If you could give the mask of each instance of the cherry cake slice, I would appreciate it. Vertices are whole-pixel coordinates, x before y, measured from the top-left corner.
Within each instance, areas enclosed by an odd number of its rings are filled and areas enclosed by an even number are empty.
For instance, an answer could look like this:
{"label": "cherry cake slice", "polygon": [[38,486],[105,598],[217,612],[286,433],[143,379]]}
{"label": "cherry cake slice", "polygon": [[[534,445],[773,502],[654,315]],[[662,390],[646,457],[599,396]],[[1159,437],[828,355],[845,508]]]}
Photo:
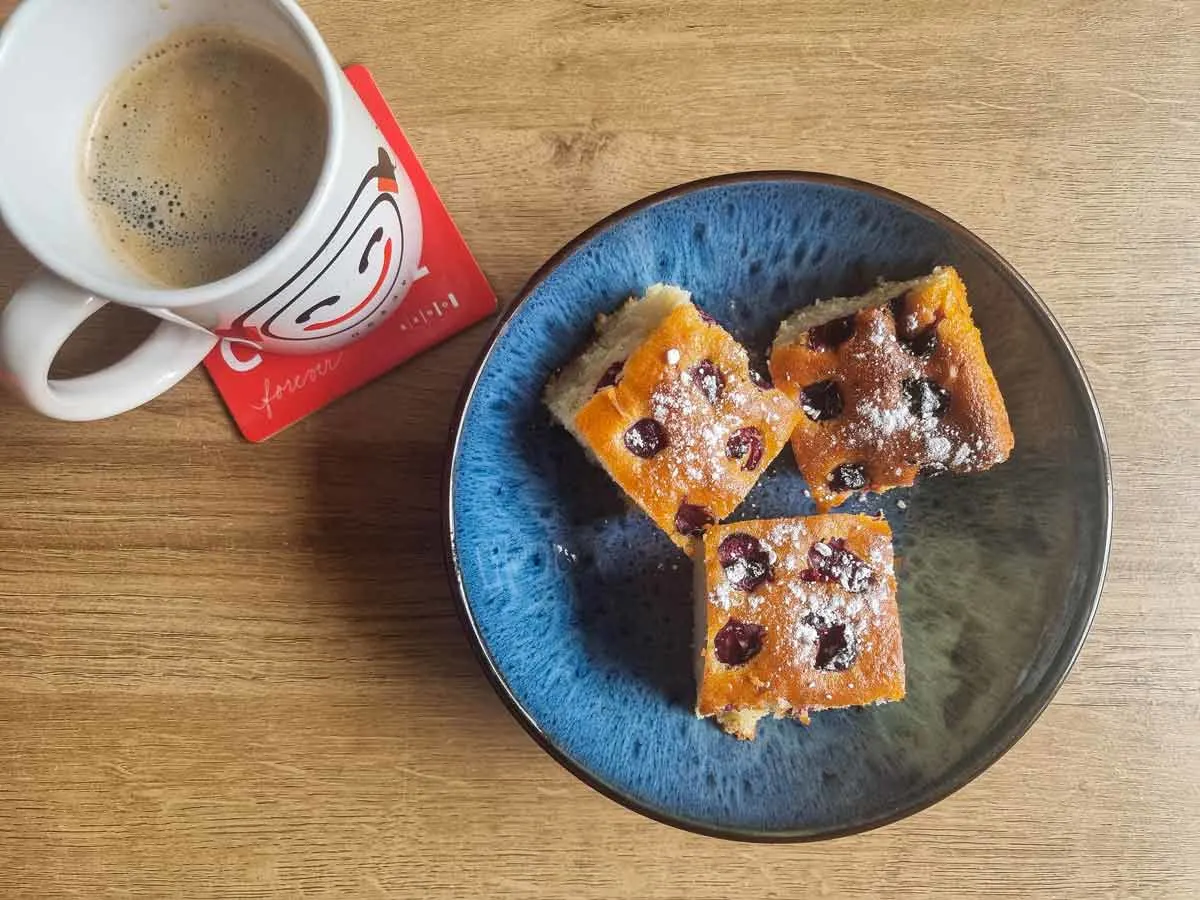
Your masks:
{"label": "cherry cake slice", "polygon": [[728,332],[691,302],[690,294],[679,288],[661,284],[650,287],[643,298],[629,300],[613,314],[599,317],[593,342],[548,383],[544,400],[556,419],[569,430],[633,501],[684,551],[694,555],[703,534],[735,509],[788,440],[801,413],[792,401],[751,372],[746,352]]}
{"label": "cherry cake slice", "polygon": [[982,471],[1008,459],[1014,440],[1005,405],[968,305],[965,286],[954,268],[942,267],[917,280],[882,284],[863,297],[831,299],[803,308],[782,323],[771,351],[769,368],[777,386],[789,395],[802,412],[790,442],[797,462],[819,510],[831,509],[857,491],[882,491],[913,484],[919,475]]}
{"label": "cherry cake slice", "polygon": [[703,538],[703,560],[695,566],[697,673],[697,717],[713,717],[723,730],[743,740],[753,740],[759,720],[766,716],[795,718],[807,724],[814,711],[901,700],[905,695],[905,672],[894,574],[891,530],[885,520],[865,516],[832,514],[801,518],[747,521],[710,527]]}

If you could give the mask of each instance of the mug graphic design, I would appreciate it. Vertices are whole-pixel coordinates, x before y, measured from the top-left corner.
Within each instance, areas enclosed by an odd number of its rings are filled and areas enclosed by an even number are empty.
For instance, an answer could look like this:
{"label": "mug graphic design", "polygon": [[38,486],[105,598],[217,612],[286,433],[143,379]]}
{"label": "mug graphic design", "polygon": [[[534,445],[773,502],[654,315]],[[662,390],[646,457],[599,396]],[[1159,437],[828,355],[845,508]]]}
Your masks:
{"label": "mug graphic design", "polygon": [[227,325],[215,329],[216,336],[275,351],[280,343],[300,343],[307,354],[341,346],[361,336],[400,305],[418,262],[408,258],[403,217],[395,196],[399,193],[395,163],[387,151],[379,147],[377,164],[370,168],[327,239],[305,265],[279,289]]}
{"label": "mug graphic design", "polygon": [[[375,314],[368,334],[347,348],[310,353],[308,343],[291,343],[303,351],[297,354],[265,353],[243,340],[221,339],[206,358],[204,365],[243,436],[254,442],[264,441],[494,312],[497,304],[495,295],[368,70],[359,64],[345,69],[346,80],[375,122],[383,142],[369,144],[350,169],[343,195],[333,203],[328,222],[312,245],[320,243],[345,207],[347,199],[380,146],[386,147],[395,163],[403,225],[403,259],[416,265],[415,269],[402,268],[400,279],[408,279],[404,300],[385,317]],[[378,261],[381,269],[367,268],[359,298],[367,296],[382,268],[380,252],[387,244],[381,237],[368,254],[369,265]],[[312,250],[299,256],[291,272],[312,255]],[[260,293],[259,298],[275,291],[278,281]],[[361,239],[369,244],[375,227]],[[319,320],[330,321],[338,315],[324,314]],[[399,254],[393,240],[392,259]],[[361,261],[360,249],[353,272]],[[354,246],[346,250],[353,258]]]}

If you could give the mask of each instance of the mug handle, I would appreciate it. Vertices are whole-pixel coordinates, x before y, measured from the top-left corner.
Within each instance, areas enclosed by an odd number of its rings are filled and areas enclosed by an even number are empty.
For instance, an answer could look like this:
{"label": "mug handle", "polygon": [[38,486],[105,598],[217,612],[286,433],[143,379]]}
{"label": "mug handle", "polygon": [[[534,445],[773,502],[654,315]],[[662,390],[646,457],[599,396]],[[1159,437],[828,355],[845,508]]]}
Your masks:
{"label": "mug handle", "polygon": [[45,270],[37,272],[17,291],[0,315],[0,371],[16,392],[34,409],[53,418],[69,421],[89,421],[113,416],[144,404],[175,385],[204,359],[218,339],[211,333],[164,320],[140,346],[122,360],[99,372],[71,379],[51,380],[49,374],[52,362],[71,334],[86,320],[110,302],[94,296]]}

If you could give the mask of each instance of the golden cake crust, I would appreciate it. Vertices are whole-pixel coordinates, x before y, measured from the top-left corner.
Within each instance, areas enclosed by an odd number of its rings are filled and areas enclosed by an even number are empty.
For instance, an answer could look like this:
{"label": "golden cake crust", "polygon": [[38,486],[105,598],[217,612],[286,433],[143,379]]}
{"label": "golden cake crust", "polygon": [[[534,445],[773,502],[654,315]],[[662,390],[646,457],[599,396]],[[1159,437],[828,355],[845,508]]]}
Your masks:
{"label": "golden cake crust", "polygon": [[[601,388],[579,410],[574,419],[575,432],[622,489],[687,553],[695,552],[697,534],[682,533],[677,526],[683,503],[693,508],[693,522],[707,516],[716,523],[731,514],[786,443],[800,415],[794,404],[782,391],[760,388],[751,377],[747,353],[720,325],[706,318],[689,302],[674,308],[625,361],[616,384]],[[648,456],[647,442],[638,439],[637,430],[646,421],[657,423],[666,444]],[[762,446],[756,450],[745,429],[754,429]]]}
{"label": "golden cake crust", "polygon": [[[799,518],[728,523],[709,530],[704,539],[702,614],[699,619],[697,716],[715,716],[722,727],[741,738],[752,738],[759,715],[791,716],[806,721],[810,711],[899,700],[905,696],[905,674],[890,528],[885,520],[865,516],[833,514]],[[748,591],[736,584],[743,572],[723,564],[721,548],[727,537],[747,534],[758,541],[771,557],[770,575]],[[760,647],[744,664],[725,664],[717,645],[723,628],[755,629]],[[848,552],[858,559],[855,570],[840,569],[842,580],[832,580],[813,569],[811,554],[818,543],[832,554]],[[851,651],[836,666],[821,656],[822,629],[843,625]]]}
{"label": "golden cake crust", "polygon": [[[770,371],[777,386],[803,407],[814,408],[804,391],[833,383],[840,394],[841,411],[836,415],[819,421],[810,414],[800,416],[791,441],[796,460],[819,509],[827,510],[841,503],[856,490],[883,491],[912,484],[922,470],[965,472],[984,470],[1007,459],[1013,447],[1013,436],[1004,402],[971,314],[964,284],[953,267],[941,267],[925,278],[880,289],[881,304],[853,313],[853,334],[834,347],[811,332],[782,329],[770,356]],[[825,394],[828,409],[838,405]]]}

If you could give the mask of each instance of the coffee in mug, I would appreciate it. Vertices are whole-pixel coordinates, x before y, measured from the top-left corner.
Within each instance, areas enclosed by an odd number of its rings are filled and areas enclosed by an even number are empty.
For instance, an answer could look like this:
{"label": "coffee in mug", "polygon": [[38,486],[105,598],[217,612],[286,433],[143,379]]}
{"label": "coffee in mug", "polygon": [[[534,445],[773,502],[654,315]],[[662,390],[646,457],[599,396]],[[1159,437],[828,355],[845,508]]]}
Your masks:
{"label": "coffee in mug", "polygon": [[314,189],[321,171],[327,127],[325,105],[315,85],[282,58],[231,30],[193,29],[178,33],[152,48],[115,80],[103,97],[86,141],[85,173],[88,202],[103,231],[121,257],[143,276],[168,288],[186,288],[217,281],[240,270],[268,252],[292,226]]}

